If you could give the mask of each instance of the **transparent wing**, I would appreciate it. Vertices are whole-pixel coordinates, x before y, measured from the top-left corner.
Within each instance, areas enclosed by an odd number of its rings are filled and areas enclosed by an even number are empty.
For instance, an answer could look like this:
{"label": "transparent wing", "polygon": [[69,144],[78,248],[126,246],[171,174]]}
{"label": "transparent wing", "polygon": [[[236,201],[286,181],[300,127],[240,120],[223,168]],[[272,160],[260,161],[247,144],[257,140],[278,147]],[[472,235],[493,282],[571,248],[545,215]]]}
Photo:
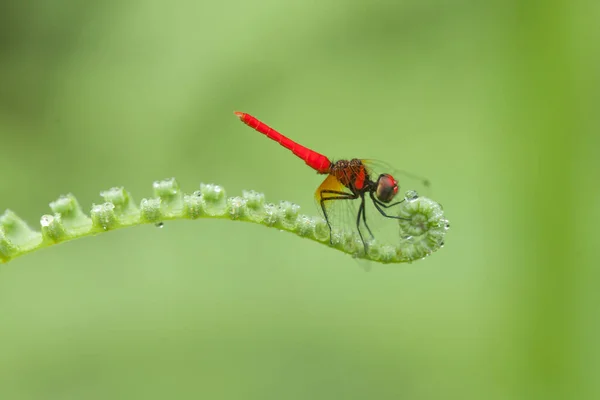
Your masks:
{"label": "transparent wing", "polygon": [[[327,177],[317,189],[315,193],[315,201],[324,218],[328,220],[332,230],[332,241],[334,244],[343,242],[351,245],[356,248],[357,252],[362,251],[364,247],[357,228],[357,220],[361,199],[354,196],[351,191],[347,188],[334,175],[328,175]],[[361,232],[366,241],[369,239],[369,233],[361,226]]]}
{"label": "transparent wing", "polygon": [[396,168],[389,164],[379,160],[369,159],[362,159],[363,164],[365,165],[370,173],[372,180],[376,181],[378,176],[385,173],[392,175],[398,182],[399,188],[398,193],[402,195],[409,190],[415,190],[419,195],[423,195],[428,197],[432,197],[431,181],[425,177],[420,176],[409,171]]}
{"label": "transparent wing", "polygon": [[[404,241],[404,234],[400,226],[403,221],[398,219],[400,211],[400,204],[405,201],[406,196],[408,192],[414,191],[420,196],[431,197],[431,186],[429,180],[425,178],[407,171],[399,169],[387,163],[378,160],[370,159],[361,160],[365,166],[372,181],[376,182],[380,174],[388,174],[393,176],[398,183],[399,189],[397,194],[391,202],[386,204],[381,203],[375,204],[374,196],[369,195],[369,199],[366,203],[365,208],[367,222],[377,241],[386,244],[397,243],[399,240]],[[413,197],[412,193],[409,197]]]}
{"label": "transparent wing", "polygon": [[[344,228],[342,222],[346,222],[354,219],[355,213],[353,216],[354,201],[359,199],[352,199],[353,195],[351,191],[347,188],[333,175],[328,175],[315,192],[315,200],[324,217],[326,216],[333,228],[336,224],[340,229]],[[359,212],[357,206],[355,211]]]}

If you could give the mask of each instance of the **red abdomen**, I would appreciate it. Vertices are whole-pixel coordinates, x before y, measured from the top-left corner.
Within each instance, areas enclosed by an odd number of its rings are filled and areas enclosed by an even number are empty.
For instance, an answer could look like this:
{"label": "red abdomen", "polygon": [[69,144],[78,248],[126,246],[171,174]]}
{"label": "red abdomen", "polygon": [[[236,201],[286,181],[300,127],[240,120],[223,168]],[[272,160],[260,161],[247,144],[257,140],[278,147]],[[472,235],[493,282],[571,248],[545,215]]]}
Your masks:
{"label": "red abdomen", "polygon": [[295,155],[304,160],[306,164],[321,174],[325,174],[330,172],[331,164],[330,160],[325,156],[301,145],[293,141],[252,116],[248,114],[240,112],[235,112],[242,122],[273,140],[279,143],[284,147],[292,151]]}

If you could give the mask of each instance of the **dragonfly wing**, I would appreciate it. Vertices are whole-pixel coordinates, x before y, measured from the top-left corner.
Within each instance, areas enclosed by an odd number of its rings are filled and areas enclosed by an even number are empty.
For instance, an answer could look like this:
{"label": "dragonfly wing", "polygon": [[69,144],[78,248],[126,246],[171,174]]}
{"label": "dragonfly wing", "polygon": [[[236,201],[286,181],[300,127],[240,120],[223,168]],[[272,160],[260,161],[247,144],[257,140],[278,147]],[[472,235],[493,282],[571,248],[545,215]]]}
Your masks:
{"label": "dragonfly wing", "polygon": [[379,174],[390,174],[397,180],[400,188],[399,193],[401,196],[408,190],[414,190],[421,195],[431,196],[431,184],[429,179],[412,173],[408,171],[399,169],[389,164],[379,160],[369,159],[361,159],[361,161],[365,166],[372,180],[377,181]]}
{"label": "dragonfly wing", "polygon": [[[351,240],[356,243],[359,250],[362,248],[362,242],[358,242],[357,220],[360,203],[360,198],[356,198],[349,189],[347,189],[334,175],[328,175],[316,191],[315,198],[319,209],[326,214],[326,218],[329,222],[331,226],[333,235],[345,232],[354,236],[351,238],[342,239],[338,234],[338,240]],[[364,227],[361,228],[363,236],[368,240],[368,232],[364,231]]]}
{"label": "dragonfly wing", "polygon": [[[345,221],[339,221],[340,213],[343,209],[349,207],[338,207],[345,205],[343,203],[352,203],[351,198],[352,194],[334,175],[328,175],[315,192],[315,199],[320,208],[323,212],[327,213],[327,217],[332,225],[335,225]],[[327,201],[322,200],[332,199]]]}
{"label": "dragonfly wing", "polygon": [[334,176],[328,174],[326,178],[317,189],[315,193],[315,200],[319,202],[324,197],[330,197],[336,195],[331,192],[335,192],[351,194],[339,180]]}

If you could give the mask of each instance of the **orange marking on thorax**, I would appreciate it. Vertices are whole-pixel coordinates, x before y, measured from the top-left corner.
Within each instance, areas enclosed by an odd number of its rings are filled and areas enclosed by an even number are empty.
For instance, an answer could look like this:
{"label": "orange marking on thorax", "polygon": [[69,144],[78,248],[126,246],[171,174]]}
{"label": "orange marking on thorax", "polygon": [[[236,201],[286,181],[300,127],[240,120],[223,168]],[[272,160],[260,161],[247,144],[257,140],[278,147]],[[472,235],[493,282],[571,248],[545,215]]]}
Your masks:
{"label": "orange marking on thorax", "polygon": [[354,181],[354,187],[359,190],[363,189],[365,184],[366,176],[365,168],[361,165],[360,169],[356,175]]}

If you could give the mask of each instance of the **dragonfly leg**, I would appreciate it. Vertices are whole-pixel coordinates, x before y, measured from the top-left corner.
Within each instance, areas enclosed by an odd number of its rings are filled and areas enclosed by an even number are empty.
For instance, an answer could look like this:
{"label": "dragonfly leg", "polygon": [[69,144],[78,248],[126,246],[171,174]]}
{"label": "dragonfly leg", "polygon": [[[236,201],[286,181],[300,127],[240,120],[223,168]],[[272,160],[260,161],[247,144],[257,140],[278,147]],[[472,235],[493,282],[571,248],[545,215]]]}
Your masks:
{"label": "dragonfly leg", "polygon": [[405,199],[403,199],[394,203],[390,204],[386,204],[382,202],[381,202],[375,198],[374,197],[374,201],[375,201],[381,206],[385,208],[389,208],[400,204],[407,200]]}
{"label": "dragonfly leg", "polygon": [[360,224],[361,216],[362,214],[362,219],[364,224],[372,238],[374,238],[374,237],[371,231],[366,222],[366,215],[365,206],[364,195],[361,195],[361,204],[360,204],[356,222],[357,230],[359,234],[362,243],[363,243],[365,254],[367,253],[367,244],[364,239],[364,238],[360,229]]}
{"label": "dragonfly leg", "polygon": [[391,205],[386,205],[386,204],[379,201],[375,198],[373,192],[372,193],[371,191],[370,196],[376,208],[384,217],[402,220],[410,220],[410,218],[406,218],[398,216],[390,215],[389,215],[381,208],[383,207],[388,208],[394,205],[402,203],[402,201],[400,201]]}
{"label": "dragonfly leg", "polygon": [[[330,244],[333,245],[332,234],[332,229],[327,213],[325,206],[325,202],[331,200],[353,200],[359,197],[357,194],[349,193],[340,191],[328,190],[323,190],[319,192],[320,196],[320,205],[329,228],[330,232]],[[336,196],[323,197],[324,194],[331,194]]]}
{"label": "dragonfly leg", "polygon": [[369,233],[372,239],[374,239],[374,236],[372,232],[367,223],[366,218],[366,208],[364,200],[364,194],[361,198],[362,216],[363,222]]}

